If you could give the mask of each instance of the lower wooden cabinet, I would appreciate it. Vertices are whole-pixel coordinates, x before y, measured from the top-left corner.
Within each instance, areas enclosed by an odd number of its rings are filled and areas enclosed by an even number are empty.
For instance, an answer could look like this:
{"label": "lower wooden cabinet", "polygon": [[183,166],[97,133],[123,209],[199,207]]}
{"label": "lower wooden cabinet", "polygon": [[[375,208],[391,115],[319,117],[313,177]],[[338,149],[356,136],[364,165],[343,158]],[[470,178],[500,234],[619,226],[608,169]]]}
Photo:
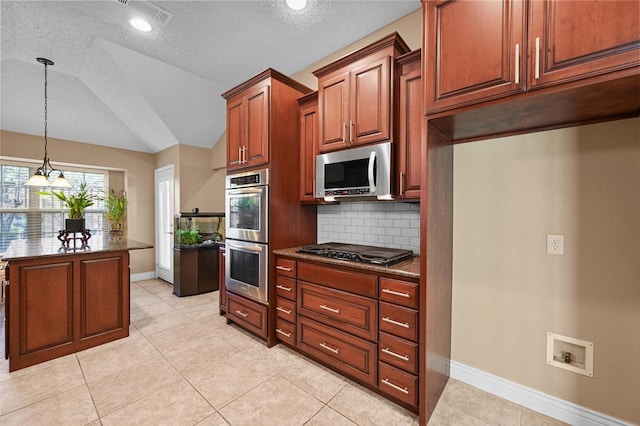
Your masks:
{"label": "lower wooden cabinet", "polygon": [[267,321],[268,315],[268,307],[264,305],[246,299],[231,292],[227,292],[227,320],[235,322],[241,325],[261,337],[266,338],[268,331]]}
{"label": "lower wooden cabinet", "polygon": [[332,366],[338,370],[372,385],[376,385],[377,345],[371,342],[301,316],[298,320],[297,330],[298,338],[297,347]]}
{"label": "lower wooden cabinet", "polygon": [[380,332],[379,341],[379,358],[380,360],[414,374],[418,374],[418,357],[419,349],[417,343],[400,338],[384,332]]}
{"label": "lower wooden cabinet", "polygon": [[276,330],[275,328],[276,337],[281,341],[293,347],[296,345],[296,324],[286,321],[279,317],[277,317],[276,320]]}
{"label": "lower wooden cabinet", "polygon": [[386,364],[381,361],[378,366],[378,388],[383,392],[395,398],[416,407],[418,403],[418,376],[406,373],[402,370]]}

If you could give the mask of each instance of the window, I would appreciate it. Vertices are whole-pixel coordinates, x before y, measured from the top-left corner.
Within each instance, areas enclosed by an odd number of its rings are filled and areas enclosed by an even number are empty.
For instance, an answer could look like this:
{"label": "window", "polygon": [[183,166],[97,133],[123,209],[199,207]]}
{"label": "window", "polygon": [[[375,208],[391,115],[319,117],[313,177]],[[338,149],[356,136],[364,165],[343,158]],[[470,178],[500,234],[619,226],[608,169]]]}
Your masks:
{"label": "window", "polygon": [[[55,196],[39,194],[44,188],[30,187],[23,185],[34,172],[37,166],[17,163],[2,163],[0,169],[0,253],[4,252],[12,240],[30,238],[56,238],[59,230],[64,229],[64,220],[67,214],[61,202]],[[108,172],[102,171],[63,170],[66,178],[71,184],[73,188],[50,188],[56,191],[72,193],[79,187],[81,183],[85,183],[92,194],[98,197],[108,191]],[[85,217],[86,227],[91,230],[91,234],[101,236],[109,222],[104,218],[106,210],[102,200],[95,200],[94,205],[86,209]]]}

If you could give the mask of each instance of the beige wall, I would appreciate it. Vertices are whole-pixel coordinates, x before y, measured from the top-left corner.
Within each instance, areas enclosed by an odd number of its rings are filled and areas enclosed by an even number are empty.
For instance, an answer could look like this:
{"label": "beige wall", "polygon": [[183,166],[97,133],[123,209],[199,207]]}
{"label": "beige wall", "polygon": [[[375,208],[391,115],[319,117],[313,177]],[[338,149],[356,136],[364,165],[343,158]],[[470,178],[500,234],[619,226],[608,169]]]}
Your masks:
{"label": "beige wall", "polygon": [[[640,118],[458,145],[454,147],[454,242],[452,359],[554,396],[615,417],[640,424],[638,397],[640,372]],[[594,377],[590,378],[546,365],[545,357],[547,331],[594,342]],[[546,233],[565,234],[565,252],[563,256],[546,254]]]}
{"label": "beige wall", "polygon": [[226,169],[212,170],[211,160],[212,150],[185,145],[180,145],[180,211],[189,212],[195,207],[199,208],[200,212],[224,212],[224,187],[225,183]]}
{"label": "beige wall", "polygon": [[[127,224],[128,238],[147,243],[154,244],[154,183],[153,179],[154,161],[153,154],[112,148],[51,138],[48,138],[48,153],[53,165],[58,166],[63,164],[83,166],[95,166],[104,169],[124,170],[128,202]],[[10,157],[42,161],[43,151],[43,140],[41,136],[37,136],[0,130],[0,155]],[[131,273],[141,273],[155,270],[155,253],[153,249],[131,251]]]}

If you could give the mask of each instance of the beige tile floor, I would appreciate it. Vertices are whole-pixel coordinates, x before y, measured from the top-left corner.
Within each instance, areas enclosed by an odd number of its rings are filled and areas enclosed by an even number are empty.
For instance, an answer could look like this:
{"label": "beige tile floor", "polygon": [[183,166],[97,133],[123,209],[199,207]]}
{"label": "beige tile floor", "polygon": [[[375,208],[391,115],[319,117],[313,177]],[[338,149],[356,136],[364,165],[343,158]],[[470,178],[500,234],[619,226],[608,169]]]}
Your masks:
{"label": "beige tile floor", "polygon": [[[170,286],[158,279],[131,283],[131,326],[130,337],[11,373],[3,356],[0,365],[0,425],[7,425],[332,425],[416,425],[419,421],[415,415],[281,345],[269,349],[259,340],[235,326],[229,326],[218,314],[218,292],[183,298],[173,296]],[[557,425],[561,423],[465,384],[451,379],[428,425]],[[0,346],[4,351],[4,330]]]}

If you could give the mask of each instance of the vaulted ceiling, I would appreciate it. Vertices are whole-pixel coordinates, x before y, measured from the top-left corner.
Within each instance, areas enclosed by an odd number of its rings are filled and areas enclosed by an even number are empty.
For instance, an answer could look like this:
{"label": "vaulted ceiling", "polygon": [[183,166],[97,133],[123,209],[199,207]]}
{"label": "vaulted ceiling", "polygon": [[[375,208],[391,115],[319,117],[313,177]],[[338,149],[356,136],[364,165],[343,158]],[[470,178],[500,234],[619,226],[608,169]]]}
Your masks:
{"label": "vaulted ceiling", "polygon": [[[57,138],[154,153],[178,143],[211,148],[225,130],[225,103],[220,94],[266,69],[273,68],[287,75],[295,74],[339,49],[420,8],[420,0],[368,1],[310,0],[306,8],[299,12],[288,9],[284,1],[159,1],[152,3],[134,0],[72,1],[2,1],[1,5],[0,129],[38,135],[44,133],[44,68],[35,57],[45,57],[56,63],[48,69],[48,136]],[[128,20],[135,14],[152,15],[158,6],[169,14],[165,23],[152,21],[153,30],[144,34],[130,26]]]}

